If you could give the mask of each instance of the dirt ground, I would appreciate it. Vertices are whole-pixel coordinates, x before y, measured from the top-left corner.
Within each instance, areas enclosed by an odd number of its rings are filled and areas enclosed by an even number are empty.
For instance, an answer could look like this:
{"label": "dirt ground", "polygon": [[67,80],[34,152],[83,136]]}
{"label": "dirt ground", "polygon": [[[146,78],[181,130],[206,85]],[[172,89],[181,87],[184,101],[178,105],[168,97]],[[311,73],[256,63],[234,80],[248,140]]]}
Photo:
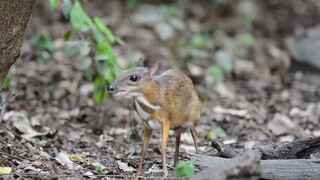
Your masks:
{"label": "dirt ground", "polygon": [[[137,62],[139,58],[145,59],[148,65],[159,59],[161,63],[161,71],[174,67],[178,68],[191,77],[201,100],[201,120],[198,129],[200,154],[215,154],[210,145],[210,139],[217,138],[240,147],[249,148],[259,143],[279,143],[303,137],[320,135],[320,70],[302,62],[293,61],[290,45],[300,31],[316,26],[320,17],[320,6],[316,6],[316,1],[288,0],[270,2],[243,0],[231,1],[173,1],[140,1],[138,6],[130,9],[126,1],[101,1],[86,2],[85,9],[90,15],[101,17],[114,33],[125,41],[125,46],[115,45],[119,64],[125,69],[130,61]],[[142,142],[143,124],[130,105],[130,101],[111,97],[103,104],[97,105],[92,98],[93,88],[92,84],[84,79],[84,73],[79,67],[79,57],[64,58],[63,53],[65,46],[63,35],[70,27],[59,10],[51,11],[48,3],[44,2],[37,3],[28,26],[21,56],[11,71],[12,80],[11,87],[0,95],[6,99],[14,95],[1,109],[0,126],[0,166],[13,168],[13,173],[5,176],[0,175],[0,179],[45,179],[49,177],[59,179],[106,178],[132,179],[138,167]],[[145,176],[150,177],[161,176],[162,163],[160,150],[161,132],[154,132],[149,147],[144,165]],[[30,38],[39,33],[47,33],[52,37],[55,49],[53,53],[46,55],[47,63],[41,64],[36,61],[38,51],[31,43]],[[182,138],[180,160],[188,160],[188,153],[195,153],[190,133],[183,133]],[[221,68],[232,68],[223,76],[221,81],[215,81],[207,67],[220,63]],[[174,146],[174,135],[171,131],[168,149],[169,178],[175,178],[173,166]],[[233,59],[231,67],[223,61],[218,59]],[[97,165],[103,169],[101,175],[95,173]]]}

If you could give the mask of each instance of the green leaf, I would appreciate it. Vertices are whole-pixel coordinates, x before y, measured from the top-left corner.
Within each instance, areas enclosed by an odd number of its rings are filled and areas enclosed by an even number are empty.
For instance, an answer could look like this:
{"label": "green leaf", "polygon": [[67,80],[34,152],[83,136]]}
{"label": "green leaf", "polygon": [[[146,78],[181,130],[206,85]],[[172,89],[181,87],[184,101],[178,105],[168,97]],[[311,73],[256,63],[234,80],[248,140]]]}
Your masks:
{"label": "green leaf", "polygon": [[69,41],[72,39],[72,31],[70,30],[64,33],[64,40]]}
{"label": "green leaf", "polygon": [[204,47],[206,42],[206,39],[204,35],[200,33],[195,34],[192,38],[192,45],[195,47],[200,49]]}
{"label": "green leaf", "polygon": [[70,21],[72,25],[75,30],[80,31],[82,28],[85,22],[83,9],[82,8],[81,4],[77,1],[73,4],[73,5],[70,11]]}
{"label": "green leaf", "polygon": [[69,93],[67,97],[70,102],[75,102],[76,100],[77,99],[75,94],[70,93],[70,95]]}
{"label": "green leaf", "polygon": [[106,79],[107,77],[107,66],[108,68],[107,63],[106,61],[98,61],[97,64],[97,68],[98,74],[102,76]]}
{"label": "green leaf", "polygon": [[213,65],[214,66],[210,66],[208,69],[208,73],[214,77],[216,81],[220,81],[222,79],[223,75],[223,73],[220,67]]}
{"label": "green leaf", "polygon": [[93,24],[94,24],[92,20],[88,15],[87,13],[83,11],[83,17],[84,21],[88,24],[86,25],[89,25],[90,27],[93,26]]}
{"label": "green leaf", "polygon": [[111,46],[105,41],[101,41],[98,45],[98,52],[99,54],[103,54],[108,56],[107,62],[109,62],[107,63],[111,65],[115,63],[116,63],[116,56]]}
{"label": "green leaf", "polygon": [[178,10],[177,6],[173,4],[174,5],[170,5],[168,8],[168,13],[170,16],[177,17],[178,15]]}
{"label": "green leaf", "polygon": [[63,0],[62,11],[65,17],[68,17],[71,9],[72,8],[72,4],[71,0]]}
{"label": "green leaf", "polygon": [[245,25],[250,29],[252,29],[253,23],[255,19],[253,15],[251,14],[246,14],[244,20]]}
{"label": "green leaf", "polygon": [[54,48],[53,42],[49,36],[50,35],[44,34],[40,34],[33,36],[31,39],[31,43],[37,46],[40,50],[41,51],[46,51],[51,52],[55,49]]}
{"label": "green leaf", "polygon": [[4,89],[8,89],[10,87],[11,81],[11,77],[8,75],[6,75],[3,81],[2,88]]}
{"label": "green leaf", "polygon": [[82,60],[80,68],[83,70],[89,68],[91,66],[92,62],[92,60],[88,57]]}
{"label": "green leaf", "polygon": [[52,9],[56,8],[58,0],[50,0],[50,4],[51,8]]}
{"label": "green leaf", "polygon": [[105,26],[105,25],[100,18],[96,17],[95,16],[94,21],[100,31],[102,32],[107,36],[111,43],[114,43],[115,42],[115,38],[110,29]]}
{"label": "green leaf", "polygon": [[175,175],[178,176],[184,176],[188,177],[192,176],[195,172],[195,166],[191,163],[185,162],[187,161],[180,161],[177,165],[175,169]]}
{"label": "green leaf", "polygon": [[233,68],[233,58],[230,54],[223,51],[220,51],[216,53],[216,59],[219,66],[227,73],[231,73]]}
{"label": "green leaf", "polygon": [[121,39],[119,37],[115,37],[115,42],[116,42],[122,46],[125,45],[125,42]]}
{"label": "green leaf", "polygon": [[102,167],[98,165],[95,167],[95,172],[99,174],[103,173],[102,172]]}
{"label": "green leaf", "polygon": [[225,137],[226,135],[225,131],[220,127],[216,127],[215,129],[214,127],[214,131],[217,136],[221,137]]}
{"label": "green leaf", "polygon": [[109,94],[107,90],[107,87],[106,82],[102,76],[100,75],[96,77],[93,84],[94,86],[94,94],[93,92],[95,102],[99,104],[101,104],[104,100],[108,98]]}
{"label": "green leaf", "polygon": [[123,70],[122,72],[122,68],[117,64],[119,63],[114,63],[113,66],[113,71],[116,76],[120,76],[118,75],[122,74]]}
{"label": "green leaf", "polygon": [[81,45],[80,48],[80,55],[84,57],[85,56],[86,56],[90,53],[91,49],[89,45],[89,44],[86,43],[86,44]]}
{"label": "green leaf", "polygon": [[71,45],[73,46],[69,46],[64,52],[64,56],[67,57],[73,56],[75,54],[79,51],[79,46],[77,45]]}
{"label": "green leaf", "polygon": [[106,61],[108,58],[108,56],[103,54],[98,54],[97,57],[96,55],[94,60],[97,61]]}
{"label": "green leaf", "polygon": [[186,38],[182,37],[178,39],[178,46],[182,47],[186,45],[187,45],[188,42]]}
{"label": "green leaf", "polygon": [[92,27],[91,27],[94,39],[97,44],[98,44],[102,41],[104,41],[104,37],[103,36],[97,28],[98,27],[94,26]]}
{"label": "green leaf", "polygon": [[115,79],[116,78],[113,72],[109,69],[109,70],[106,71],[106,77],[105,77],[108,82],[113,82]]}
{"label": "green leaf", "polygon": [[130,11],[136,10],[138,8],[139,2],[138,1],[140,0],[126,0],[125,3],[125,7]]}
{"label": "green leaf", "polygon": [[255,38],[251,33],[247,33],[245,34],[244,34],[243,38],[243,42],[249,47],[253,47],[255,44]]}

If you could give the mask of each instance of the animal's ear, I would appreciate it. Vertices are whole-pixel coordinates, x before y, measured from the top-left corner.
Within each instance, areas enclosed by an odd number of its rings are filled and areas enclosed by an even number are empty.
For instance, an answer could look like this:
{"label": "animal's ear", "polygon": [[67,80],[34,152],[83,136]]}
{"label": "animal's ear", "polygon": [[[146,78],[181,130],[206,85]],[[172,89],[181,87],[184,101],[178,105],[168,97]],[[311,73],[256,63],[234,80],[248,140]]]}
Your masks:
{"label": "animal's ear", "polygon": [[144,67],[144,60],[141,58],[140,58],[138,63],[138,67]]}
{"label": "animal's ear", "polygon": [[158,70],[160,66],[160,61],[156,61],[154,64],[153,63],[149,69],[150,69],[150,76],[153,77],[155,75]]}

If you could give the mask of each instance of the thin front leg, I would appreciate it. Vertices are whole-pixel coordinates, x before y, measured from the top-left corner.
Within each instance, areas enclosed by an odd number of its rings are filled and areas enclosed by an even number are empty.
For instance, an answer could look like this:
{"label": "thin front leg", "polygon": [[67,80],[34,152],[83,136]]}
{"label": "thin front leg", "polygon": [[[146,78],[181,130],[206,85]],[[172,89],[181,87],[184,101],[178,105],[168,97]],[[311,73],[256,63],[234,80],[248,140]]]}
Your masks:
{"label": "thin front leg", "polygon": [[137,175],[141,175],[143,164],[145,157],[149,142],[150,138],[152,134],[152,129],[148,128],[145,124],[144,131],[143,147],[143,149],[142,147],[140,162],[138,170]]}
{"label": "thin front leg", "polygon": [[175,153],[174,164],[174,168],[177,164],[179,159],[179,148],[180,142],[181,132],[177,131],[176,134],[176,140]]}
{"label": "thin front leg", "polygon": [[197,137],[197,133],[195,129],[193,128],[191,128],[190,131],[191,132],[194,143],[195,148],[196,152],[196,154],[198,154],[198,150]]}
{"label": "thin front leg", "polygon": [[167,163],[166,158],[167,146],[169,135],[170,126],[169,122],[165,121],[163,122],[162,131],[163,129],[162,136],[162,150],[163,166],[163,177],[167,177],[168,176]]}

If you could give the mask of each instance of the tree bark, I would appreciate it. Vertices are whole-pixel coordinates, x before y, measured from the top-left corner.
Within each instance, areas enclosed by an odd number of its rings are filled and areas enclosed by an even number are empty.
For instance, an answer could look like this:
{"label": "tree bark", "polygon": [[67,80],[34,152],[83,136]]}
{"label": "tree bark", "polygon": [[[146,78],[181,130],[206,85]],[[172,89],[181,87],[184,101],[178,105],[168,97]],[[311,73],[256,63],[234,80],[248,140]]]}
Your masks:
{"label": "tree bark", "polygon": [[25,30],[32,11],[33,7],[35,3],[35,0],[0,0],[0,90],[5,76],[8,72],[12,64],[15,63],[20,54],[22,42]]}

